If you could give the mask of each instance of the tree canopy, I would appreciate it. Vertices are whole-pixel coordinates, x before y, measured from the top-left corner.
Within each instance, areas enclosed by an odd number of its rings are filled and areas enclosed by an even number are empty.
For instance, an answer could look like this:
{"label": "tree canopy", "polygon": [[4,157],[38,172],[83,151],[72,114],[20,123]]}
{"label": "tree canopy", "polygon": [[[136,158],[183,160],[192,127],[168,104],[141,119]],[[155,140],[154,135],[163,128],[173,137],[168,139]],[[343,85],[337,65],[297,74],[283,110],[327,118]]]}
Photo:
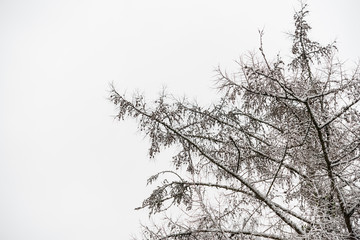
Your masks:
{"label": "tree canopy", "polygon": [[139,208],[148,208],[151,215],[164,212],[171,207],[177,206],[182,216],[176,219],[168,217],[152,226],[144,226],[142,232],[143,239],[285,239],[360,239],[360,112],[356,104],[360,101],[360,84],[359,65],[351,70],[344,70],[344,64],[338,59],[335,43],[324,46],[309,38],[310,26],[305,19],[309,12],[305,4],[294,15],[295,31],[290,35],[292,42],[291,57],[287,61],[279,56],[269,59],[263,49],[261,31],[259,53],[244,56],[237,62],[239,71],[232,75],[217,69],[217,85],[221,99],[207,108],[184,98],[178,99],[164,91],[154,102],[147,102],[142,94],[135,94],[130,99],[111,88],[110,100],[117,106],[119,121],[129,117],[137,120],[139,129],[150,139],[149,156],[153,157],[164,149],[172,146],[176,146],[177,152],[172,159],[175,170],[161,172],[149,178],[148,183],[154,183],[161,176],[165,178]]}

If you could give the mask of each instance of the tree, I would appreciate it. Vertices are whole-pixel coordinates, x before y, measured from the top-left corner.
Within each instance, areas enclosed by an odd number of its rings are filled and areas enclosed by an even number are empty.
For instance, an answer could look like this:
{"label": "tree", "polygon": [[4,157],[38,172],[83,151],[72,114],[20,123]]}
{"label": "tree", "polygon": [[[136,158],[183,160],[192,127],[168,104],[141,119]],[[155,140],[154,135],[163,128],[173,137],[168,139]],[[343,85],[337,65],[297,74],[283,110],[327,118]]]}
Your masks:
{"label": "tree", "polygon": [[[353,239],[360,239],[360,113],[356,105],[360,99],[360,84],[359,65],[353,71],[344,71],[343,63],[337,60],[335,43],[323,46],[309,38],[308,34],[311,28],[305,20],[308,12],[305,4],[294,15],[295,31],[290,35],[292,40],[292,56],[287,63],[279,56],[270,61],[263,50],[261,31],[259,53],[244,57],[238,63],[239,73],[230,75],[218,68],[217,86],[222,99],[209,107],[203,107],[184,99],[178,99],[164,92],[152,103],[147,103],[141,94],[134,95],[130,101],[112,87],[110,99],[118,108],[117,119],[122,120],[126,117],[137,119],[140,129],[150,140],[149,156],[153,157],[167,147],[176,146],[177,153],[172,159],[176,170],[161,172],[149,178],[148,183],[153,183],[161,176],[165,178],[139,208],[148,208],[151,214],[163,212],[175,205],[179,207],[182,216],[177,219],[165,217],[163,221],[153,226],[143,226],[143,239]],[[170,174],[176,177],[169,180]]]}

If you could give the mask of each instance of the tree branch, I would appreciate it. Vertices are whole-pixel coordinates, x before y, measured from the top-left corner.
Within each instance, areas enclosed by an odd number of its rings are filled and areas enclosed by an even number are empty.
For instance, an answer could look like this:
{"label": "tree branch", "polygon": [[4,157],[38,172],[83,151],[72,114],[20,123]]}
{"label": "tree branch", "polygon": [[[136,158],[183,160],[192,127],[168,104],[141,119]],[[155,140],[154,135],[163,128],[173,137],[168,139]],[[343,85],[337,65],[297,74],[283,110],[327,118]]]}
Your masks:
{"label": "tree branch", "polygon": [[360,101],[360,97],[358,98],[350,104],[342,108],[342,110],[326,122],[318,127],[320,128],[318,129],[321,129],[327,126],[342,115],[343,114],[354,105],[358,102]]}
{"label": "tree branch", "polygon": [[186,236],[190,236],[202,233],[222,233],[222,232],[233,235],[245,235],[259,237],[270,239],[279,240],[285,240],[285,239],[275,235],[257,232],[243,231],[226,230],[208,229],[199,229],[195,230],[191,230],[183,232],[166,235],[166,236],[159,239],[160,240],[164,240],[173,238],[174,239],[179,238]]}

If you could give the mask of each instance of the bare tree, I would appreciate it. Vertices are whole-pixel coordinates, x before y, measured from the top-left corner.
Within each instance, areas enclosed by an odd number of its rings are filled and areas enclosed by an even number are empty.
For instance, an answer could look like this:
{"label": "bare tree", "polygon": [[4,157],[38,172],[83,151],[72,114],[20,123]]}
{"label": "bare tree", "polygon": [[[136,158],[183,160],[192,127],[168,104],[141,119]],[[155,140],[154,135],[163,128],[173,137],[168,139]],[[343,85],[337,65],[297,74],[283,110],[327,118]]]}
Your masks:
{"label": "bare tree", "polygon": [[151,214],[163,212],[173,205],[178,206],[182,216],[177,219],[165,216],[164,221],[152,226],[143,226],[143,239],[341,239],[360,239],[360,113],[356,105],[360,99],[360,89],[359,66],[351,71],[344,71],[343,64],[336,57],[337,52],[334,44],[323,46],[308,37],[310,27],[305,19],[308,12],[305,4],[294,16],[295,30],[292,35],[292,57],[287,64],[279,55],[272,60],[268,59],[263,49],[261,31],[259,53],[244,57],[238,63],[239,73],[230,75],[218,69],[217,85],[222,96],[219,103],[206,107],[164,93],[153,103],[147,103],[142,95],[135,95],[129,101],[112,87],[110,99],[118,108],[117,118],[131,117],[138,121],[139,129],[147,135],[151,142],[149,152],[150,158],[169,146],[177,146],[178,152],[172,159],[176,170],[184,169],[182,176],[174,171],[161,172],[149,178],[149,183],[156,181],[160,175],[166,176],[174,175],[173,181],[164,180],[143,203],[140,208],[148,208]]}

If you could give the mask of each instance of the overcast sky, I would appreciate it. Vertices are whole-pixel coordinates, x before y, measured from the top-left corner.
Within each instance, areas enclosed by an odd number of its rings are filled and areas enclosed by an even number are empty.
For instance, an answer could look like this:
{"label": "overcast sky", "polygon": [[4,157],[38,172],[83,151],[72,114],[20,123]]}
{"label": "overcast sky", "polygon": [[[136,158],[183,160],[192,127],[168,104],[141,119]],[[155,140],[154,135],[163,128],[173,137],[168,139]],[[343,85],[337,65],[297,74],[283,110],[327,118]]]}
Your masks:
{"label": "overcast sky", "polygon": [[[135,89],[143,92],[150,98],[154,97],[164,85],[172,92],[180,96],[185,94],[202,102],[211,102],[216,92],[213,88],[215,67],[219,65],[226,69],[233,69],[235,60],[242,54],[258,48],[258,29],[265,29],[264,47],[269,56],[278,54],[289,56],[289,40],[285,33],[293,29],[292,16],[299,3],[291,0],[258,0],[238,1],[184,0],[180,1],[162,0],[101,0],[64,0],[60,1],[42,0],[0,0],[0,240],[95,239],[129,239],[131,233],[136,233],[139,221],[147,216],[147,212],[136,212],[132,210],[141,204],[142,200],[151,189],[145,187],[147,177],[159,170],[170,166],[168,154],[161,155],[154,161],[147,158],[147,141],[137,132],[135,124],[130,121],[118,122],[111,117],[117,112],[108,100],[108,83],[113,82],[119,91],[131,94]],[[308,1],[311,13],[309,20],[312,25],[314,38],[325,44],[336,39],[342,58],[350,63],[357,61],[360,54],[360,2],[356,0],[330,1]]]}

